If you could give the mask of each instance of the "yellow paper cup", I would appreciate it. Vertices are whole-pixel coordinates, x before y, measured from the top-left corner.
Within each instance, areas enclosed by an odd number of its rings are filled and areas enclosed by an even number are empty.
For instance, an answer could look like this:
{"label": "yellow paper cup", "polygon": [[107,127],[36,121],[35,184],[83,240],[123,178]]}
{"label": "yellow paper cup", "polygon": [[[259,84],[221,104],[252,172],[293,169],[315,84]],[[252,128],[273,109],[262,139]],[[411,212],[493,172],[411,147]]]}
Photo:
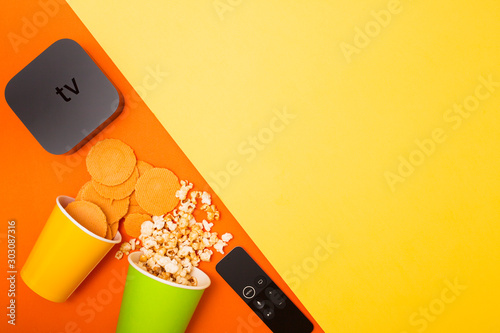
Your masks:
{"label": "yellow paper cup", "polygon": [[118,231],[113,240],[108,240],[89,231],[77,222],[65,211],[65,207],[75,199],[67,196],[59,196],[56,200],[56,205],[46,223],[21,271],[21,277],[28,287],[41,296],[53,302],[64,302],[73,292],[115,244],[121,243],[122,238]]}

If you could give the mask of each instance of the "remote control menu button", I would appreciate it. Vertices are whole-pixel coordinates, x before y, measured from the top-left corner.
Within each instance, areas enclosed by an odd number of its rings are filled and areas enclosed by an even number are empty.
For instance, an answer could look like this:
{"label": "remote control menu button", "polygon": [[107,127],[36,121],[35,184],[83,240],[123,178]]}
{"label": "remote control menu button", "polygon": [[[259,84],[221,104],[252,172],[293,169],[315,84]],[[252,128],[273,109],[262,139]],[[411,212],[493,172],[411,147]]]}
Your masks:
{"label": "remote control menu button", "polygon": [[248,299],[252,299],[255,295],[256,294],[255,289],[251,286],[246,286],[243,290],[243,296]]}
{"label": "remote control menu button", "polygon": [[255,280],[255,285],[258,287],[264,287],[265,283],[266,285],[266,281],[267,281],[265,276],[262,275],[258,276]]}

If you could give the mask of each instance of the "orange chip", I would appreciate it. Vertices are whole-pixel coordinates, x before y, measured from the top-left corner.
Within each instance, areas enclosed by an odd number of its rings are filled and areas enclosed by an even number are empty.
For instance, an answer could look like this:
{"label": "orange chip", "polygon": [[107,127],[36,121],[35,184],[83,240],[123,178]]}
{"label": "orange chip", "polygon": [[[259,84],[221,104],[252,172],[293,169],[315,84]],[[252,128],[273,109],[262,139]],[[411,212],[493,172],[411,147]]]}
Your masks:
{"label": "orange chip", "polygon": [[105,238],[111,240],[112,238],[112,233],[111,228],[109,224],[107,224],[107,229]]}
{"label": "orange chip", "polygon": [[117,200],[108,199],[103,197],[97,192],[93,186],[90,185],[83,188],[82,195],[82,199],[93,203],[99,206],[105,214],[108,224],[112,224],[119,221],[123,216],[127,213],[129,204],[129,198],[127,197],[123,199]]}
{"label": "orange chip", "polygon": [[86,201],[73,201],[66,206],[65,211],[70,215],[81,225],[91,232],[101,237],[106,237],[107,228],[106,217],[100,207],[93,203]]}
{"label": "orange chip", "polygon": [[135,190],[134,191],[130,196],[130,205],[133,206],[133,205],[137,206],[138,204],[136,197]]}
{"label": "orange chip", "polygon": [[135,167],[134,171],[130,177],[126,181],[121,184],[113,186],[108,186],[100,183],[94,180],[91,181],[94,188],[100,195],[106,198],[117,200],[122,199],[130,195],[134,191],[135,185],[139,176],[139,172],[137,167]]}
{"label": "orange chip", "polygon": [[82,200],[82,198],[81,197],[84,190],[87,185],[88,187],[91,183],[91,181],[89,181],[83,185],[80,189],[75,199],[75,201]]}
{"label": "orange chip", "polygon": [[150,169],[154,168],[153,167],[152,165],[144,161],[137,161],[137,167],[139,171],[139,176],[143,175],[144,173]]}
{"label": "orange chip", "polygon": [[129,236],[138,238],[141,234],[141,226],[143,222],[147,221],[151,221],[151,216],[150,216],[146,214],[130,214],[125,218],[124,223],[125,232],[129,235]]}
{"label": "orange chip", "polygon": [[175,195],[180,188],[180,184],[176,175],[170,170],[163,168],[152,168],[144,173],[139,179],[136,184],[135,190],[137,203],[151,215],[157,215],[155,216],[166,214],[175,208],[179,202],[179,200]]}
{"label": "orange chip", "polygon": [[110,225],[111,231],[111,239],[113,239],[115,237],[119,227],[119,222],[116,222]]}
{"label": "orange chip", "polygon": [[112,186],[120,184],[126,181],[133,173],[136,163],[136,158],[132,149],[127,145],[121,141],[116,139],[107,139],[100,141],[93,146],[87,156],[86,161],[87,168],[93,180],[105,185]]}
{"label": "orange chip", "polygon": [[151,215],[141,207],[138,205],[130,205],[127,213],[128,215],[136,213],[145,214]]}

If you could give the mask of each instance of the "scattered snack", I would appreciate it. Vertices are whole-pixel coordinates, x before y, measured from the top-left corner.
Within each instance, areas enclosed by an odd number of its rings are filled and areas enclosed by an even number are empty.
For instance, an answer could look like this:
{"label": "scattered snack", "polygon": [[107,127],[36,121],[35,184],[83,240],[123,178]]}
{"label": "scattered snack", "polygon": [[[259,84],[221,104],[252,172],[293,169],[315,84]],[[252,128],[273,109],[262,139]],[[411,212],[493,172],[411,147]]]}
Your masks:
{"label": "scattered snack", "polygon": [[136,198],[135,189],[134,190],[130,196],[130,205],[133,206],[137,206],[139,205]]}
{"label": "scattered snack", "polygon": [[80,224],[87,229],[93,233],[101,237],[105,237],[107,230],[108,226],[106,221],[106,217],[101,208],[94,204],[90,202],[84,201],[75,201],[68,204],[65,209],[68,214]]}
{"label": "scattered snack", "polygon": [[93,180],[105,185],[111,186],[118,185],[126,181],[132,174],[136,165],[136,158],[134,152],[128,145],[117,139],[106,139],[97,143],[92,147],[87,156],[86,161],[87,168]]}
{"label": "scattered snack", "polygon": [[110,226],[112,238],[110,239],[113,239],[117,232],[119,227],[119,222],[116,222],[110,225]]}
{"label": "scattered snack", "polygon": [[131,176],[124,182],[118,185],[112,186],[105,185],[98,182],[94,180],[91,181],[94,188],[100,195],[104,197],[109,199],[118,200],[123,199],[131,195],[135,188],[135,185],[139,177],[139,172],[137,167],[135,167],[133,172]]}
{"label": "scattered snack", "polygon": [[[215,251],[224,254],[224,249],[233,237],[231,233],[225,233],[219,238],[217,232],[211,232],[215,221],[220,220],[220,214],[209,193],[195,190],[193,184],[186,180],[179,181],[178,177],[171,171],[165,168],[154,167],[145,161],[137,160],[132,149],[120,140],[107,139],[97,143],[90,151],[87,157],[87,167],[92,179],[83,185],[77,196],[77,200],[68,206],[80,223],[93,232],[109,239],[114,239],[122,220],[125,233],[134,238],[127,242],[123,242],[115,255],[118,260],[140,248],[143,253],[138,264],[144,270],[158,277],[174,283],[193,286],[197,285],[196,279],[191,275],[193,268],[198,266],[201,261],[209,262]],[[194,216],[196,211],[197,219],[202,211],[207,215],[198,222]]]}
{"label": "scattered snack", "polygon": [[135,193],[138,204],[150,214],[153,215],[163,215],[173,210],[178,205],[179,199],[174,195],[180,188],[179,180],[178,179],[173,172],[165,168],[151,168],[141,175],[135,187]]}
{"label": "scattered snack", "polygon": [[146,214],[150,216],[151,217],[148,212],[146,212],[143,208],[138,205],[130,205],[129,207],[129,211],[127,213],[126,217],[131,214],[139,213],[140,214]]}
{"label": "scattered snack", "polygon": [[108,224],[112,224],[119,221],[123,216],[127,213],[129,205],[129,198],[127,197],[123,199],[118,200],[114,200],[102,197],[95,189],[90,182],[90,185],[84,186],[81,197],[83,200],[91,202],[99,206],[102,210],[106,216]]}
{"label": "scattered snack", "polygon": [[139,172],[139,176],[141,176],[147,171],[150,169],[154,168],[153,167],[152,165],[144,161],[140,160],[138,160],[137,163],[137,167]]}
{"label": "scattered snack", "polygon": [[[219,219],[220,215],[216,207],[212,205],[210,196],[207,192],[193,191],[193,184],[183,180],[180,188],[175,194],[180,201],[176,209],[167,214],[153,217],[141,223],[139,240],[143,243],[141,249],[143,253],[137,266],[156,276],[171,282],[193,286],[197,285],[196,279],[191,275],[193,268],[198,266],[201,261],[209,262],[214,252],[211,248],[223,254],[223,249],[233,237],[230,233],[225,233],[220,240],[217,232],[210,231],[214,224],[204,220],[197,222],[193,215],[198,205],[205,208],[208,217],[208,206],[214,220]],[[124,252],[122,248],[120,252]]]}
{"label": "scattered snack", "polygon": [[124,226],[126,233],[130,236],[135,237],[139,237],[141,234],[141,226],[144,221],[147,221],[151,219],[151,216],[146,214],[141,214],[135,213],[127,216],[124,221]]}
{"label": "scattered snack", "polygon": [[76,198],[75,196],[75,201],[82,200],[82,193],[85,191],[86,187],[91,185],[91,181],[89,181],[82,186],[77,194]]}

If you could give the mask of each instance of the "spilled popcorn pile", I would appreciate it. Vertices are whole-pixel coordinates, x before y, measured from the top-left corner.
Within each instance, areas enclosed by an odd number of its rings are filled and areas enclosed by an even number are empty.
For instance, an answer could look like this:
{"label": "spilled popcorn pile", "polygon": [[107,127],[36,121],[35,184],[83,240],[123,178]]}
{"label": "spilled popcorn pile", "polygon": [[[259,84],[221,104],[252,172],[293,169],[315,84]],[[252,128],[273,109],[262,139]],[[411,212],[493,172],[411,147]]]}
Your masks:
{"label": "spilled popcorn pile", "polygon": [[[140,250],[144,253],[140,258],[138,266],[151,274],[168,281],[184,285],[197,286],[196,278],[191,275],[193,268],[198,266],[201,261],[209,262],[213,253],[212,249],[224,255],[224,248],[233,237],[230,233],[225,233],[219,238],[217,232],[211,232],[214,222],[220,219],[220,214],[216,207],[211,201],[210,193],[193,190],[193,183],[182,180],[180,189],[174,195],[179,201],[177,207],[170,213],[158,216],[146,216],[146,220],[140,224],[140,236],[128,242],[122,243],[120,249],[114,257],[121,260],[123,253],[127,255],[142,243]],[[199,208],[206,213],[206,218],[199,223],[193,215],[199,204]]]}

